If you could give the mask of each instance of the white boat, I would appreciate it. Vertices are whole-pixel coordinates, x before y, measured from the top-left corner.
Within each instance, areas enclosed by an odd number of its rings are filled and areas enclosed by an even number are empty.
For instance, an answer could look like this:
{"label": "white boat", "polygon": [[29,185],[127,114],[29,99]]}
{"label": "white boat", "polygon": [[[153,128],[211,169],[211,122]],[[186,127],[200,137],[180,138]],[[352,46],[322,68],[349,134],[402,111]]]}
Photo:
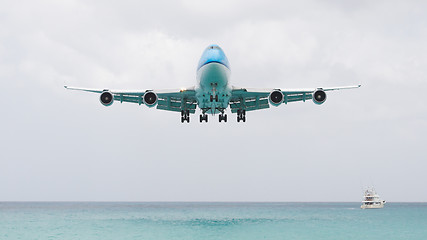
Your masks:
{"label": "white boat", "polygon": [[383,208],[386,202],[385,200],[380,199],[380,197],[376,192],[373,187],[369,187],[371,188],[367,188],[364,193],[364,198],[362,202],[361,209],[372,209]]}

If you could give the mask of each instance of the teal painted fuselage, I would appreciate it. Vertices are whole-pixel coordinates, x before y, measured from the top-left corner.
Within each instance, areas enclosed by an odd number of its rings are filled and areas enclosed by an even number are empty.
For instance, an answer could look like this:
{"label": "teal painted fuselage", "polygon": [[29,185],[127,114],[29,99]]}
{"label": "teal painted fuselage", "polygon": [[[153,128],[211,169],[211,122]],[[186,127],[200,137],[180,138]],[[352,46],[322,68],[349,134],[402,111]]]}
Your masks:
{"label": "teal painted fuselage", "polygon": [[229,81],[230,73],[230,69],[228,60],[223,51],[223,50],[216,45],[210,45],[203,53],[198,65],[197,74],[197,79],[196,96],[199,108],[205,113],[215,114],[218,113],[224,113],[224,110],[228,107],[231,95],[231,86]]}

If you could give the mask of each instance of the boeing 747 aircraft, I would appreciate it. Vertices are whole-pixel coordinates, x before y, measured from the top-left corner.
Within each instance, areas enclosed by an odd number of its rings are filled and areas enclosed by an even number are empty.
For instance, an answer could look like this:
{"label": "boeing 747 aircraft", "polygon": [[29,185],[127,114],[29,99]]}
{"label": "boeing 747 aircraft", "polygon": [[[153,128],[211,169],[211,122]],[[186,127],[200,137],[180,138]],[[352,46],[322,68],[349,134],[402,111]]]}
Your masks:
{"label": "boeing 747 aircraft", "polygon": [[211,45],[206,48],[201,57],[197,69],[197,82],[195,86],[189,88],[173,90],[119,90],[78,88],[65,86],[66,89],[74,90],[78,90],[100,94],[100,102],[105,106],[110,106],[115,101],[136,103],[159,109],[181,113],[181,122],[190,122],[190,114],[194,114],[197,107],[201,109],[200,122],[208,122],[208,114],[219,114],[219,122],[223,121],[227,123],[227,117],[226,110],[229,106],[232,113],[237,113],[237,121],[246,122],[246,112],[251,111],[269,108],[270,105],[277,107],[283,103],[287,104],[291,102],[311,100],[316,104],[323,104],[326,99],[326,92],[334,90],[357,88],[362,85],[339,87],[303,89],[254,89],[235,87],[230,84],[230,66],[227,57],[221,48],[217,45]]}

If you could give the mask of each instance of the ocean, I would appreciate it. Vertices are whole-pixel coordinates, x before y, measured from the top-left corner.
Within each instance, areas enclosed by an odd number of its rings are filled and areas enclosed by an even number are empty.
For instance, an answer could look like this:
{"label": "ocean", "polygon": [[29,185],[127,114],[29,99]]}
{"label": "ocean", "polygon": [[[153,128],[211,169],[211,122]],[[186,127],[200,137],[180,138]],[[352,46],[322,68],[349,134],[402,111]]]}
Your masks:
{"label": "ocean", "polygon": [[197,239],[202,240],[218,239],[231,240],[236,239],[247,240],[272,239],[359,239],[368,240],[379,239],[383,240],[398,239],[427,239],[427,203],[387,203],[384,209],[374,209],[360,210],[360,203],[228,203],[218,202],[212,203],[135,202],[0,202],[0,240],[13,239],[41,239],[45,240],[52,239],[65,240],[69,239],[90,240],[126,239],[187,240]]}

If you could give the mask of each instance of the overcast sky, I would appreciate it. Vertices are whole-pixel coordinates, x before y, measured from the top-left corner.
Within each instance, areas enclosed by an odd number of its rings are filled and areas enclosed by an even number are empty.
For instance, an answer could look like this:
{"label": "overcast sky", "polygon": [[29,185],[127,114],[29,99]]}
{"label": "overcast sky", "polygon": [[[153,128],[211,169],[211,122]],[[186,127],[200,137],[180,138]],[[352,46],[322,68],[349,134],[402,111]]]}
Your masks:
{"label": "overcast sky", "polygon": [[[0,5],[0,76],[2,100],[0,104],[0,201],[306,201],[361,201],[363,187],[373,184],[384,199],[390,201],[427,201],[427,142],[427,4],[422,1],[269,1],[226,0],[206,1],[193,0],[171,1],[35,1],[5,0]],[[219,44],[228,56],[232,70],[232,84],[240,87],[275,88],[321,87],[362,84],[362,88],[329,93],[325,104],[318,106],[310,102],[300,102],[248,113],[246,123],[237,123],[235,114],[229,113],[229,123],[218,123],[217,117],[211,117],[209,123],[198,123],[198,112],[192,116],[190,124],[181,124],[179,113],[168,112],[128,103],[115,103],[110,107],[102,107],[96,94],[68,91],[63,88],[64,84],[82,87],[129,89],[158,89],[187,87],[195,84],[196,65],[204,49],[211,43]]]}

